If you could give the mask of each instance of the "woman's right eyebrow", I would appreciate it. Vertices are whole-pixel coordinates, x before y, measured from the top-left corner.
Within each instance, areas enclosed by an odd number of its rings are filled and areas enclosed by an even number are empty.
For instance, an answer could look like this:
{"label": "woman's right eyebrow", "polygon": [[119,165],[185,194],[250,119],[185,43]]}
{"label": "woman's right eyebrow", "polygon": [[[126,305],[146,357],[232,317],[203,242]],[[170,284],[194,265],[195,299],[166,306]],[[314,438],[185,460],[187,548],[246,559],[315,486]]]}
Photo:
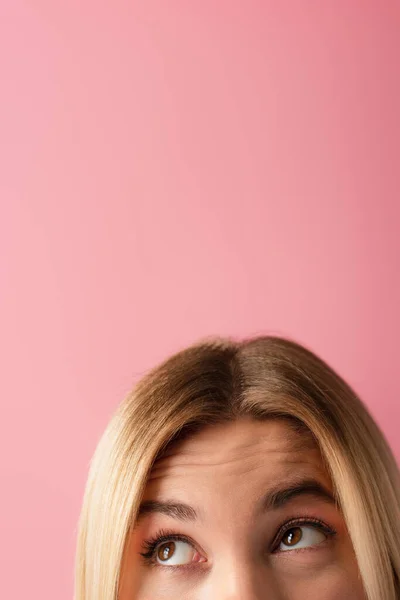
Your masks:
{"label": "woman's right eyebrow", "polygon": [[198,514],[194,508],[187,504],[171,500],[164,501],[148,500],[141,503],[136,520],[136,525],[146,515],[154,513],[159,513],[184,522],[192,522],[198,520]]}

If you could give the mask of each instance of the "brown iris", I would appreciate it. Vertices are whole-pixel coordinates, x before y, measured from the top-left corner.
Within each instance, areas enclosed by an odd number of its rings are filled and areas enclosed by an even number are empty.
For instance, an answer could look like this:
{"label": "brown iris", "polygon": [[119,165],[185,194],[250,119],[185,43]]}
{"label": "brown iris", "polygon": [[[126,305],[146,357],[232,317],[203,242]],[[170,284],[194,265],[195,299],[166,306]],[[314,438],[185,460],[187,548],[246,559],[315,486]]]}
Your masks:
{"label": "brown iris", "polygon": [[171,557],[174,553],[175,549],[175,543],[172,541],[162,544],[159,548],[157,554],[159,559],[163,561],[165,561],[171,558]]}
{"label": "brown iris", "polygon": [[287,546],[293,546],[300,542],[300,539],[301,541],[303,535],[302,531],[300,527],[296,527],[291,529],[286,532],[282,539],[282,542]]}

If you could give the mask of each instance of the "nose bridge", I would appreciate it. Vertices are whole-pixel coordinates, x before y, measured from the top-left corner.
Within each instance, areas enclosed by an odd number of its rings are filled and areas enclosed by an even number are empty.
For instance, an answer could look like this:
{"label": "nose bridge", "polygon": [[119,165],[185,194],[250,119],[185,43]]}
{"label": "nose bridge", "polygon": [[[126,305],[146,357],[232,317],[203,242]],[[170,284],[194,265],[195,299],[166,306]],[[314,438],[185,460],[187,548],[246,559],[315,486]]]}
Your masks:
{"label": "nose bridge", "polygon": [[221,510],[216,517],[218,525],[215,537],[213,550],[210,556],[211,560],[211,568],[201,588],[201,594],[197,600],[282,600],[273,571],[267,557],[262,539],[254,530],[250,539],[248,533],[252,518],[251,509],[241,508],[240,519],[238,519],[238,506],[232,503],[227,506],[217,508]]}
{"label": "nose bridge", "polygon": [[239,561],[237,557],[226,557],[215,565],[210,575],[204,597],[205,600],[280,600],[279,596],[274,583],[273,578],[266,565],[258,565],[248,559],[244,560],[243,558]]}

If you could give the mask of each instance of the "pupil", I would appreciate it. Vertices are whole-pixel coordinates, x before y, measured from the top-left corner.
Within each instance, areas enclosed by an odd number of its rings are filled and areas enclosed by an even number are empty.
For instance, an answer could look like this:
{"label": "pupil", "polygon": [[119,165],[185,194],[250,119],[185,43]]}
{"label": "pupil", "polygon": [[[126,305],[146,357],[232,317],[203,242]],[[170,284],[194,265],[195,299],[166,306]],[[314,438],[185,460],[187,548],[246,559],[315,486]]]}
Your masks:
{"label": "pupil", "polygon": [[285,545],[290,546],[296,545],[301,539],[302,537],[302,532],[301,528],[296,527],[298,528],[293,528],[288,531],[285,535],[284,537],[284,541]]}
{"label": "pupil", "polygon": [[160,560],[168,560],[172,555],[175,549],[175,543],[173,542],[169,542],[160,546],[159,550],[158,551],[158,556]]}

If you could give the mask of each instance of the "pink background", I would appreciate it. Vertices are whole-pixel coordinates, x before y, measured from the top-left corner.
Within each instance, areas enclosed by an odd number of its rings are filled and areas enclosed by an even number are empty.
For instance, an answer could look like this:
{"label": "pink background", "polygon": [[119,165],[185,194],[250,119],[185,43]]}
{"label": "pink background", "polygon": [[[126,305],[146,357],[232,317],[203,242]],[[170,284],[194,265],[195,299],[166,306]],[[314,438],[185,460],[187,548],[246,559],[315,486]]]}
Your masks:
{"label": "pink background", "polygon": [[212,333],[239,335],[270,333],[289,335],[310,346],[333,365],[360,392],[400,459],[398,349],[400,330],[399,240],[400,138],[400,5],[397,0],[290,1],[167,1],[2,0],[0,11],[0,101],[1,203],[0,264],[1,398],[1,599],[68,600],[72,595],[75,531],[89,460],[111,413],[144,370],[187,343]]}

